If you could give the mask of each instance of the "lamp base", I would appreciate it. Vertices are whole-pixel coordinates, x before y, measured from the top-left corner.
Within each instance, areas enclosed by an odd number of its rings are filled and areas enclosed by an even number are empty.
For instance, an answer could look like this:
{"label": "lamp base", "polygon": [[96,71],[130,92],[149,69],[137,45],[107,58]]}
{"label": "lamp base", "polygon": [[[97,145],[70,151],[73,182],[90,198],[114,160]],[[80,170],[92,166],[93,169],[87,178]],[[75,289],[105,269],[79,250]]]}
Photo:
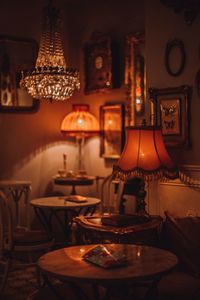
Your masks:
{"label": "lamp base", "polygon": [[134,178],[127,180],[124,186],[123,194],[120,202],[119,209],[119,213],[121,214],[125,214],[125,205],[126,199],[124,199],[123,195],[132,195],[136,197],[136,214],[142,216],[146,216],[149,220],[150,218],[150,217],[146,210],[146,205],[145,198],[147,193],[144,188],[145,188],[145,183],[143,179],[135,177],[136,178]]}
{"label": "lamp base", "polygon": [[139,185],[139,190],[136,196],[136,212],[141,215],[144,215],[149,216],[149,215],[146,210],[146,205],[145,198],[147,193],[144,188],[145,188],[145,183],[143,179],[141,179]]}

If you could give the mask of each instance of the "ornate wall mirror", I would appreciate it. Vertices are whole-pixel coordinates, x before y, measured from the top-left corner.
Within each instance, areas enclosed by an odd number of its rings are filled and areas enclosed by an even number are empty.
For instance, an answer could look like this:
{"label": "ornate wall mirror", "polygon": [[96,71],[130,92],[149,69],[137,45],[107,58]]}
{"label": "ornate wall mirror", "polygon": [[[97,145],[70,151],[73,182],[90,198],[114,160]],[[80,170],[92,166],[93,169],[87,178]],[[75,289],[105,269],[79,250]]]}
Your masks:
{"label": "ornate wall mirror", "polygon": [[173,39],[167,43],[165,51],[165,64],[167,72],[172,76],[179,76],[184,71],[186,58],[185,49],[183,41],[182,41],[178,39]]}
{"label": "ornate wall mirror", "polygon": [[35,111],[39,105],[39,101],[30,97],[25,91],[20,88],[19,84],[21,77],[21,70],[24,70],[33,68],[36,58],[38,48],[37,44],[34,40],[11,37],[0,36],[0,112],[6,112]]}
{"label": "ornate wall mirror", "polygon": [[126,38],[126,51],[125,58],[126,56],[125,67],[125,84],[127,88],[127,100],[126,125],[141,125],[144,116],[145,100],[146,96],[145,89],[146,91],[145,56],[145,42],[144,33],[138,33],[134,34],[129,34]]}

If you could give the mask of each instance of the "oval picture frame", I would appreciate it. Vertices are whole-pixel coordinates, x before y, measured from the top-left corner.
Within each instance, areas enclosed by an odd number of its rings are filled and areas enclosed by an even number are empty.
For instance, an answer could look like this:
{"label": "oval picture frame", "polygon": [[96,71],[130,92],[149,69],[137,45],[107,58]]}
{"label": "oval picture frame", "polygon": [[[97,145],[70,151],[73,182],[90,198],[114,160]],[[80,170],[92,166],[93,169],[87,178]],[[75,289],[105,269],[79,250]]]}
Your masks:
{"label": "oval picture frame", "polygon": [[196,90],[199,97],[200,95],[200,69],[199,69],[196,74],[195,78]]}
{"label": "oval picture frame", "polygon": [[[174,39],[174,40],[168,42],[166,46],[165,53],[165,66],[168,73],[172,76],[179,76],[183,71],[185,67],[185,63],[186,59],[185,49],[183,41],[182,41],[178,39]],[[180,54],[180,64],[177,69],[173,69],[172,65],[170,64],[170,60],[172,53],[173,52],[175,48],[177,48]]]}

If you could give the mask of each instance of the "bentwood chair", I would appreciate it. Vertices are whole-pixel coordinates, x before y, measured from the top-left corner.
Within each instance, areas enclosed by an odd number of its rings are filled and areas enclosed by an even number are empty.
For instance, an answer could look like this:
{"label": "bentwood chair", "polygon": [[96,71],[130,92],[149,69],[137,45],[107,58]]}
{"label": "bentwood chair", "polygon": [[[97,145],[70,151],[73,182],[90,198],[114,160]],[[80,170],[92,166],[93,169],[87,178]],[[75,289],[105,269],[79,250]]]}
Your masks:
{"label": "bentwood chair", "polygon": [[[16,226],[16,219],[14,215],[13,211],[11,207],[11,199],[0,190],[0,199],[1,203],[0,210],[0,251],[0,261],[1,263],[0,267],[1,281],[2,291],[5,285],[9,270],[15,268],[22,268],[30,266],[36,266],[36,262],[40,255],[50,250],[54,243],[54,238],[46,233],[48,232],[40,230],[32,230],[27,227],[20,227],[18,223]],[[19,211],[18,206],[14,211]]]}
{"label": "bentwood chair", "polygon": [[5,287],[9,269],[10,263],[11,254],[13,247],[13,227],[10,208],[8,204],[8,201],[5,195],[0,190],[0,297],[3,292]]}
{"label": "bentwood chair", "polygon": [[0,181],[0,188],[8,198],[9,205],[11,209],[11,215],[13,226],[13,246],[12,257],[14,257],[19,261],[23,260],[25,264],[32,263],[37,260],[37,257],[45,251],[48,251],[53,246],[54,240],[52,236],[43,230],[33,230],[30,228],[29,211],[29,202],[31,187],[31,182],[27,181]]}

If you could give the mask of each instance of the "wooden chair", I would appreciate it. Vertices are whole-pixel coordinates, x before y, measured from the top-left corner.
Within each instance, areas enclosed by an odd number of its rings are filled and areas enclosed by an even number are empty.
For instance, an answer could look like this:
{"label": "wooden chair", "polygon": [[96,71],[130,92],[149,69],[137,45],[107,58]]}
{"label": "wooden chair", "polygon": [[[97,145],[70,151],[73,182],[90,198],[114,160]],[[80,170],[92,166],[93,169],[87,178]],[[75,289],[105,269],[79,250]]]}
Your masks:
{"label": "wooden chair", "polygon": [[10,264],[11,254],[13,247],[13,225],[11,216],[11,212],[10,208],[8,204],[8,200],[1,190],[0,192],[0,295],[3,294],[4,289],[5,287],[9,269]]}
{"label": "wooden chair", "polygon": [[[29,210],[29,200],[31,188],[31,182],[27,181],[0,181],[0,188],[6,195],[8,199],[10,208],[11,208],[13,228],[13,243],[12,258],[16,258],[20,263],[22,262],[26,264],[34,264],[38,257],[43,253],[49,250],[53,246],[54,240],[51,234],[47,234],[44,230],[34,230],[30,229]],[[24,203],[21,202],[24,200]]]}
{"label": "wooden chair", "polygon": [[[10,270],[18,268],[25,268],[31,266],[36,266],[36,263],[40,255],[50,250],[54,243],[54,238],[46,232],[42,230],[31,230],[29,226],[29,221],[26,226],[20,226],[20,215],[15,216],[15,213],[19,213],[20,209],[19,204],[23,197],[24,192],[30,191],[30,189],[24,188],[23,184],[18,183],[12,184],[6,189],[4,185],[4,192],[2,192],[2,188],[0,188],[0,198],[1,202],[0,209],[0,274],[0,289],[2,293],[6,283],[6,279]],[[12,204],[12,197],[14,194],[18,200],[14,202],[14,210],[11,204]],[[28,206],[28,194],[25,194],[25,201]],[[36,267],[36,276],[38,276],[37,269]],[[28,209],[24,211],[28,214]],[[40,285],[39,277],[38,277],[38,282]],[[27,216],[24,218],[28,220]],[[20,191],[21,187],[23,189]],[[7,192],[5,195],[5,191]]]}

